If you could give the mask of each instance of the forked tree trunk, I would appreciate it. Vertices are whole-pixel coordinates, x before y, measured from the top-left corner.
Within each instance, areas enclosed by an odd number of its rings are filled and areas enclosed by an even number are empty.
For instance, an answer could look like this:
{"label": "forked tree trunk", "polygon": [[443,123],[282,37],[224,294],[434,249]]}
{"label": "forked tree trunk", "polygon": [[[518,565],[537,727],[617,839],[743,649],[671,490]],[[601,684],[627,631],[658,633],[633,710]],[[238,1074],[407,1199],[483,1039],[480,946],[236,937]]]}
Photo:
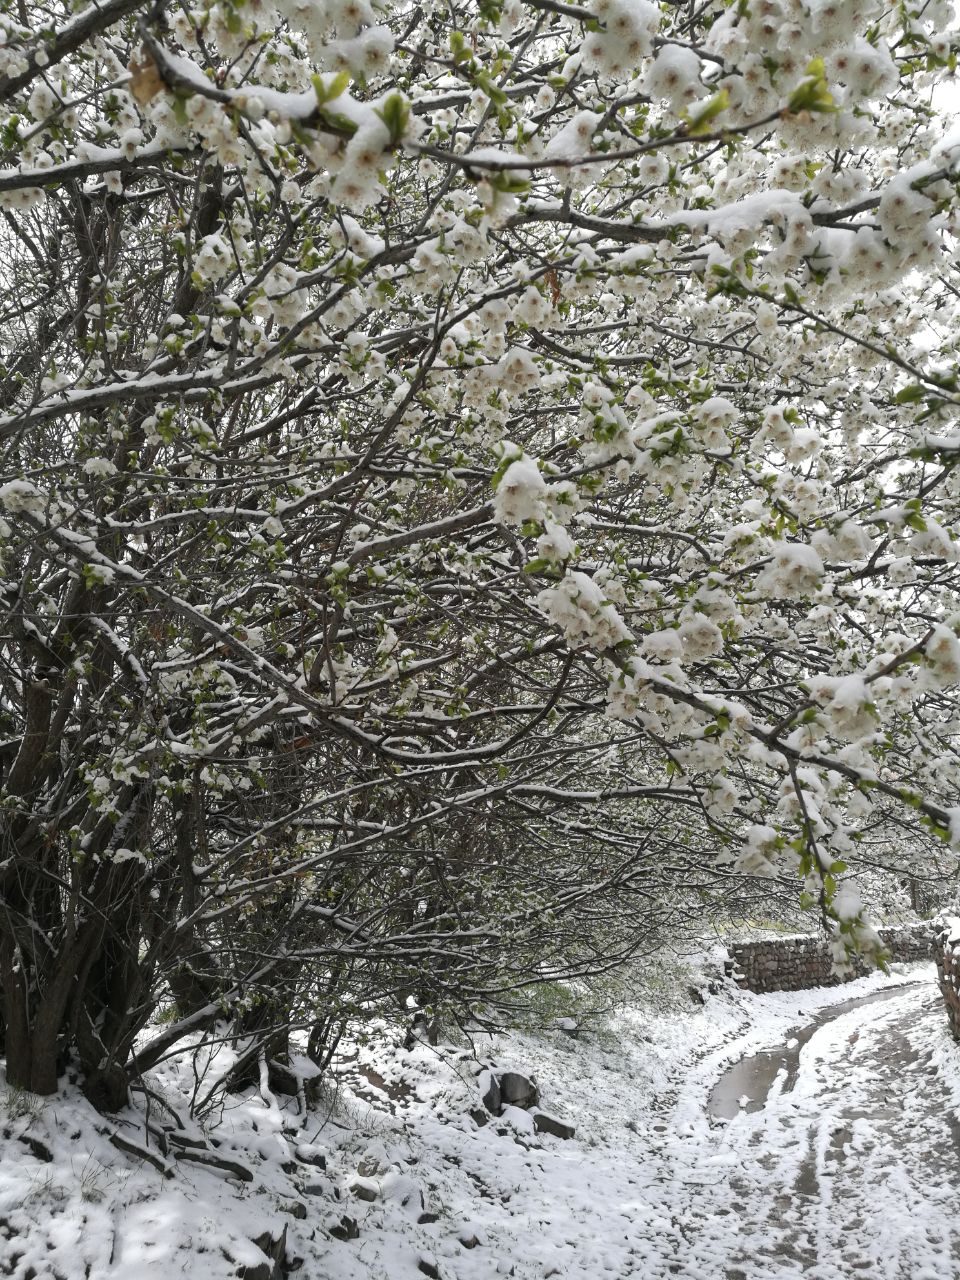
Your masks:
{"label": "forked tree trunk", "polygon": [[5,881],[0,919],[0,1018],[8,1084],[45,1096],[55,1092],[62,1072],[71,1058],[77,1063],[85,1091],[98,1107],[109,1111],[125,1104],[128,1079],[125,1069],[133,1039],[150,1012],[147,978],[139,959],[138,864],[92,863],[87,875],[81,870],[68,893],[44,862],[42,851],[22,846],[16,874]]}
{"label": "forked tree trunk", "polygon": [[141,980],[125,962],[103,955],[102,948],[90,934],[63,948],[48,971],[42,989],[31,966],[16,956],[7,938],[0,945],[0,983],[3,993],[3,1039],[8,1084],[44,1096],[57,1091],[60,1075],[72,1055],[76,1059],[85,1093],[99,1109],[114,1110],[125,1104],[129,1079],[124,1067],[136,1027],[125,1025],[108,1034],[103,991],[82,974],[106,963],[115,999],[123,994],[133,1006]]}

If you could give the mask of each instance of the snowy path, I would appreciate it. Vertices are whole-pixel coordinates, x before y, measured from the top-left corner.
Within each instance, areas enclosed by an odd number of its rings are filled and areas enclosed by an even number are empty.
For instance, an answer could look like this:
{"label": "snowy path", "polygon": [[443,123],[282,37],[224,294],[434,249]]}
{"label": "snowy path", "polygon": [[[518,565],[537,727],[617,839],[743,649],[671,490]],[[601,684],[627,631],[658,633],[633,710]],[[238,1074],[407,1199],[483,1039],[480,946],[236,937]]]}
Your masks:
{"label": "snowy path", "polygon": [[[415,1122],[425,1148],[441,1153],[449,1174],[434,1184],[445,1210],[436,1223],[407,1229],[372,1212],[362,1228],[392,1234],[393,1251],[346,1269],[343,1250],[323,1263],[343,1280],[415,1280],[420,1272],[404,1265],[401,1238],[429,1251],[443,1280],[481,1280],[501,1274],[520,1280],[857,1280],[955,1280],[960,1274],[960,1172],[953,1111],[960,1100],[960,1057],[949,1037],[931,966],[886,981],[878,975],[846,989],[760,996],[727,992],[696,1016],[656,1026],[637,1013],[620,1023],[618,1040],[546,1045],[513,1043],[520,1064],[534,1069],[550,1105],[577,1123],[576,1142],[547,1141],[530,1149],[493,1124],[475,1132],[436,1124],[425,1111]],[[708,1104],[719,1080],[748,1053],[760,1082],[754,1110],[742,1110],[723,1122],[711,1117]],[[460,1216],[481,1244],[473,1250],[459,1249],[449,1227]]]}
{"label": "snowy path", "polygon": [[[787,1073],[781,1071],[764,1105],[695,1135],[698,1140],[673,1148],[676,1178],[688,1191],[691,1204],[680,1225],[687,1246],[668,1267],[668,1274],[746,1280],[807,1276],[814,1280],[846,1280],[859,1274],[874,1280],[946,1280],[960,1269],[960,1227],[955,1206],[960,1183],[957,1127],[950,1110],[950,1101],[929,1060],[929,1045],[942,1036],[943,1014],[934,986],[924,981],[877,1002],[863,1002],[818,1026],[801,1050],[793,1089],[784,1089]],[[677,1120],[689,1114],[689,1099],[681,1098]]]}
{"label": "snowy path", "polygon": [[[930,967],[860,980],[847,988],[758,996],[728,988],[697,1011],[652,1015],[639,1006],[624,1010],[603,1032],[582,1037],[512,1036],[490,1046],[491,1057],[537,1077],[546,1109],[577,1124],[574,1141],[535,1133],[531,1115],[515,1107],[480,1128],[469,1115],[479,1098],[473,1052],[364,1048],[377,1072],[399,1090],[403,1105],[376,1107],[346,1086],[335,1118],[311,1114],[306,1125],[252,1094],[224,1110],[216,1135],[256,1176],[250,1185],[192,1165],[167,1181],[150,1165],[117,1153],[109,1125],[69,1088],[47,1102],[0,1089],[0,1274],[16,1280],[168,1280],[181,1275],[236,1280],[239,1262],[264,1258],[251,1241],[265,1231],[285,1235],[302,1280],[497,1280],[802,1280],[955,1280],[960,1274],[960,1135],[953,1114],[960,1101],[960,1049],[950,1039]],[[710,1116],[732,1078],[734,1105],[741,1091],[753,1092],[755,1110],[728,1108],[729,1121]],[[159,1075],[154,1084],[176,1098],[177,1077]],[[357,1195],[358,1177],[372,1195]]]}

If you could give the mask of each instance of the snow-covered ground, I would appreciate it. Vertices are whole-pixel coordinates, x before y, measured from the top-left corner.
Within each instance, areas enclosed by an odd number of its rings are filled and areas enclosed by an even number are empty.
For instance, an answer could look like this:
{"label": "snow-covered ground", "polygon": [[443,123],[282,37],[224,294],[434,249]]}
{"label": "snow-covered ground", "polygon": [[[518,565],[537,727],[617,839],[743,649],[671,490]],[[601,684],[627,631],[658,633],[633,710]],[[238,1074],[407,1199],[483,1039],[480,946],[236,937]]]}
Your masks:
{"label": "snow-covered ground", "polygon": [[[302,1280],[413,1280],[425,1274],[460,1280],[497,1276],[729,1280],[845,1279],[860,1274],[878,1280],[952,1280],[960,1253],[960,1230],[953,1207],[960,1185],[953,1108],[960,1105],[960,1051],[949,1038],[930,967],[914,967],[888,979],[879,974],[836,989],[762,996],[728,990],[678,1017],[628,1009],[597,1034],[481,1038],[472,1046],[388,1050],[373,1041],[346,1063],[340,1089],[306,1117],[254,1092],[193,1127],[187,1114],[195,1078],[174,1063],[151,1078],[150,1120],[158,1127],[181,1115],[180,1144],[147,1147],[159,1168],[129,1153],[130,1144],[144,1145],[143,1112],[131,1110],[121,1122],[96,1116],[71,1089],[47,1101],[0,1091],[0,1273],[28,1280],[227,1278],[268,1263],[262,1248],[286,1230],[287,1253]],[[797,1055],[795,1080],[781,1073],[755,1106],[725,1121],[710,1115],[708,1099],[727,1068],[745,1055],[782,1045],[819,1015],[822,1022]],[[534,1132],[531,1114],[516,1107],[480,1128],[468,1113],[479,1105],[478,1059],[536,1077],[543,1110],[577,1126],[572,1141]],[[896,984],[903,989],[829,1019],[824,1009]],[[204,1167],[182,1153],[239,1165],[239,1169]]]}

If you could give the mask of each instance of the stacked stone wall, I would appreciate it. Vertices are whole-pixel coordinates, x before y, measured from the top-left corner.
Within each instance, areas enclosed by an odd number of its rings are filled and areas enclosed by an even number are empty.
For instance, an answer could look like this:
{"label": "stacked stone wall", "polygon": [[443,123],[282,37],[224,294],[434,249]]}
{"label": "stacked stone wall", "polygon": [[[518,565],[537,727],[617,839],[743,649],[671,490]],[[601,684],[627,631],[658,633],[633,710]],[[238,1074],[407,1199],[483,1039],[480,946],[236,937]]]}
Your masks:
{"label": "stacked stone wall", "polygon": [[944,1001],[949,1027],[955,1039],[960,1040],[960,927],[960,921],[950,920],[935,940],[934,957],[936,962],[941,993]]}
{"label": "stacked stone wall", "polygon": [[[832,971],[832,962],[826,939],[818,936],[791,936],[729,945],[728,972],[741,987],[756,992],[787,991],[834,985],[869,972],[871,968],[856,957],[853,962],[854,971],[849,978],[839,979]],[[885,928],[878,930],[893,962],[930,960],[938,927],[930,921],[910,925]],[[958,1023],[960,1028],[960,985],[955,988]],[[958,981],[960,979],[960,953],[956,960]]]}

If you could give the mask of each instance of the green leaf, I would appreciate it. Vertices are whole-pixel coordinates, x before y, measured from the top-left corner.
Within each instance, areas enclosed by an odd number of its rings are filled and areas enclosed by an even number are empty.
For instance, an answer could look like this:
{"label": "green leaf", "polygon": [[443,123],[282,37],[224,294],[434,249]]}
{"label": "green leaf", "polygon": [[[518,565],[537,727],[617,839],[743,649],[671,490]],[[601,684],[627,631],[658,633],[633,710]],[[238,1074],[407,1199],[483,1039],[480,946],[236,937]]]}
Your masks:
{"label": "green leaf", "polygon": [[717,117],[729,107],[730,103],[729,94],[726,89],[722,89],[710,99],[699,111],[692,115],[685,114],[686,132],[693,137],[711,132],[713,123]]}
{"label": "green leaf", "polygon": [[450,45],[451,51],[455,65],[461,65],[464,63],[472,61],[473,55],[467,44],[462,32],[458,30],[454,30],[451,34],[450,39]]}
{"label": "green leaf", "polygon": [[410,105],[405,96],[399,93],[393,93],[384,102],[381,108],[376,109],[376,113],[386,126],[390,135],[390,146],[397,146],[402,139],[408,128],[410,116]]}
{"label": "green leaf", "polygon": [[489,74],[484,71],[477,71],[474,78],[476,84],[496,106],[504,106],[509,101],[506,93],[497,85],[493,81]]}
{"label": "green leaf", "polygon": [[537,557],[523,565],[523,572],[529,574],[542,573],[554,567],[553,562],[544,557]]}
{"label": "green leaf", "polygon": [[792,92],[785,110],[785,114],[799,114],[803,112],[834,112],[838,109],[829,91],[826,79],[825,66],[822,57],[816,57],[808,64],[806,76]]}
{"label": "green leaf", "polygon": [[924,395],[924,388],[918,384],[913,384],[902,389],[894,395],[894,402],[898,404],[912,403],[921,400]]}
{"label": "green leaf", "polygon": [[530,188],[530,179],[524,175],[526,171],[519,170],[503,171],[490,176],[489,181],[494,190],[502,193],[519,194],[527,192]]}
{"label": "green leaf", "polygon": [[344,71],[337,74],[329,84],[325,85],[323,76],[314,74],[311,78],[317,100],[317,108],[322,108],[327,104],[343,94],[350,82],[350,76],[349,72]]}

